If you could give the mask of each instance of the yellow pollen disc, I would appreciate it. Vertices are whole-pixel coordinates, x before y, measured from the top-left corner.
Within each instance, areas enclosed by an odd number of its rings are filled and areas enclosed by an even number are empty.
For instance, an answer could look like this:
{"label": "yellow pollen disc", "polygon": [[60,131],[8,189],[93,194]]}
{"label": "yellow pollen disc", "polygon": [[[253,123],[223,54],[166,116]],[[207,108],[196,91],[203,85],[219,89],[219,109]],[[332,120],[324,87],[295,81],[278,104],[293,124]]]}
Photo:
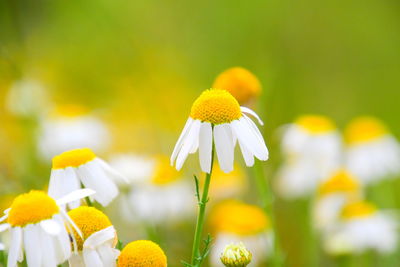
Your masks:
{"label": "yellow pollen disc", "polygon": [[341,171],[336,172],[333,176],[323,183],[321,185],[319,188],[319,193],[321,196],[337,192],[352,193],[356,193],[360,188],[359,184],[355,178],[351,176],[348,172],[344,170],[339,170]]}
{"label": "yellow pollen disc", "polygon": [[332,131],[336,129],[335,124],[328,118],[324,116],[316,115],[303,115],[298,118],[295,122],[296,125],[298,125],[312,134],[323,134]]}
{"label": "yellow pollen disc", "polygon": [[80,105],[70,104],[66,104],[68,105],[63,105],[57,106],[55,111],[55,115],[66,117],[76,117],[84,115],[85,115],[90,111],[85,107]]}
{"label": "yellow pollen disc", "polygon": [[80,149],[76,149],[64,152],[61,154],[54,157],[52,161],[52,169],[62,169],[68,167],[77,167],[86,163],[94,159],[96,156],[93,152],[93,151],[88,148],[84,148]]}
{"label": "yellow pollen disc", "polygon": [[167,260],[166,256],[161,248],[155,243],[151,241],[145,240],[140,240],[129,243],[122,251],[118,258],[118,267],[167,267]]}
{"label": "yellow pollen disc", "polygon": [[386,128],[383,123],[379,120],[375,118],[369,117],[361,117],[355,119],[349,123],[345,130],[345,139],[348,144],[356,144],[373,140],[381,137],[387,134],[388,132]]}
{"label": "yellow pollen disc", "polygon": [[253,99],[259,96],[261,92],[261,85],[259,81],[256,76],[249,71],[243,68],[239,67],[235,67],[226,70],[219,75],[216,79],[213,84],[213,88],[224,89],[228,91],[237,99],[240,104],[248,103]]}
{"label": "yellow pollen disc", "polygon": [[217,205],[211,213],[210,218],[210,224],[215,232],[223,232],[234,233],[240,235],[250,235],[259,233],[269,229],[270,223],[268,218],[263,211],[263,210],[256,206],[250,205],[234,200],[227,200]]}
{"label": "yellow pollen disc", "polygon": [[161,155],[156,158],[156,165],[153,177],[152,178],[152,183],[158,185],[166,185],[177,180],[181,177],[178,172],[175,168],[171,167],[170,163],[169,158],[164,155]]}
{"label": "yellow pollen disc", "polygon": [[93,207],[82,206],[67,212],[70,217],[81,231],[83,235],[84,240],[83,241],[74,229],[74,235],[77,242],[78,250],[82,250],[83,244],[86,239],[91,235],[112,225],[108,217],[104,213],[97,209]]}
{"label": "yellow pollen disc", "polygon": [[214,124],[230,123],[231,121],[239,119],[242,115],[238,101],[226,90],[214,89],[210,89],[204,91],[195,101],[192,106],[190,116],[191,118],[199,120],[203,122],[208,122]]}
{"label": "yellow pollen disc", "polygon": [[42,191],[33,190],[28,193],[22,194],[16,197],[12,203],[8,218],[8,223],[12,226],[18,226],[22,227],[28,224],[32,224],[37,223],[44,220],[50,219],[59,212],[59,208],[57,205],[55,200]]}
{"label": "yellow pollen disc", "polygon": [[360,201],[358,202],[354,202],[350,203],[343,207],[341,215],[343,219],[351,219],[358,218],[367,217],[375,213],[377,209],[376,210],[376,206],[370,203],[364,201]]}

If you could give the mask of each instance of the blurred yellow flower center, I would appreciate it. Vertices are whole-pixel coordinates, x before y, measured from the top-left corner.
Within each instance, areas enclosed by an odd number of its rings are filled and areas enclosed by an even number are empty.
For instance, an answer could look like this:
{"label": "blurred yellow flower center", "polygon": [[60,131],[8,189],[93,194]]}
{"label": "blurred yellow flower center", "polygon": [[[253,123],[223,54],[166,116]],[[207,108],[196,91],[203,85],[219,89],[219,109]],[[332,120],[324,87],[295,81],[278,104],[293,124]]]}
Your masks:
{"label": "blurred yellow flower center", "polygon": [[52,162],[53,164],[52,168],[55,169],[62,169],[68,167],[77,167],[86,163],[94,159],[97,156],[88,148],[85,148],[81,149],[76,149],[64,152],[61,154],[54,157]]}
{"label": "blurred yellow flower center", "polygon": [[76,117],[84,115],[88,113],[88,109],[85,107],[80,105],[68,104],[66,105],[61,105],[56,107],[55,114],[60,116],[69,117]]}
{"label": "blurred yellow flower center", "polygon": [[163,251],[158,245],[151,241],[143,240],[140,240],[129,243],[125,248],[121,252],[118,259],[118,267],[167,267],[167,260],[166,256]]}
{"label": "blurred yellow flower center", "polygon": [[328,118],[323,116],[317,115],[306,115],[298,118],[295,122],[295,123],[309,132],[313,134],[321,134],[329,132],[335,130],[335,126],[333,122]]}
{"label": "blurred yellow flower center", "polygon": [[68,214],[82,232],[83,236],[83,240],[74,229],[74,235],[78,246],[78,250],[82,250],[84,241],[91,235],[112,225],[108,217],[104,213],[97,209],[92,207],[82,206],[68,212]]}
{"label": "blurred yellow flower center", "polygon": [[225,90],[215,89],[210,89],[204,91],[195,101],[192,106],[190,116],[191,118],[199,120],[203,122],[208,122],[214,124],[230,123],[231,121],[239,119],[242,115],[240,107],[238,102],[229,92]]}
{"label": "blurred yellow flower center", "polygon": [[156,184],[157,185],[166,185],[179,179],[180,177],[179,173],[175,168],[171,167],[169,160],[169,158],[165,156],[158,156],[156,160],[156,165],[153,177],[152,178],[152,183]]}
{"label": "blurred yellow flower center", "polygon": [[[234,168],[232,172],[228,173],[223,172],[217,164],[214,165],[213,172],[213,178],[212,185],[210,188],[210,194],[214,200],[214,198],[223,198],[230,195],[237,195],[245,191],[248,185],[247,182],[246,175],[244,171],[239,164],[234,163]],[[204,182],[204,179],[202,179],[202,186]]]}
{"label": "blurred yellow flower center", "polygon": [[344,170],[339,170],[341,171],[336,172],[332,177],[323,183],[322,184],[319,189],[319,193],[321,196],[337,192],[354,193],[358,191],[359,189],[359,184],[348,172]]}
{"label": "blurred yellow flower center", "polygon": [[358,202],[354,202],[350,203],[343,207],[342,214],[341,214],[344,219],[353,219],[358,218],[367,217],[375,213],[377,209],[376,210],[376,206],[370,203],[364,201],[360,201]]}
{"label": "blurred yellow flower center", "polygon": [[234,233],[240,235],[250,235],[259,233],[266,230],[270,228],[270,223],[268,218],[263,211],[263,210],[256,206],[250,205],[234,200],[228,200],[221,203],[215,207],[211,214],[210,219],[210,223],[213,229],[217,232],[223,232]]}
{"label": "blurred yellow flower center", "polygon": [[8,218],[8,223],[12,226],[18,226],[22,227],[29,224],[37,223],[44,220],[51,219],[53,215],[59,213],[59,208],[56,203],[54,199],[50,197],[45,193],[41,191],[32,190],[28,193],[20,195],[14,199],[13,203],[12,203]]}
{"label": "blurred yellow flower center", "polygon": [[370,141],[374,139],[379,138],[383,136],[388,133],[386,128],[380,120],[370,117],[362,117],[354,120],[348,125],[345,131],[345,139],[348,144],[356,144]]}
{"label": "blurred yellow flower center", "polygon": [[254,98],[260,95],[261,91],[261,85],[259,81],[256,76],[249,71],[243,68],[239,67],[235,67],[226,70],[219,75],[216,79],[213,84],[213,88],[224,89],[228,91],[237,99],[240,104],[247,103]]}

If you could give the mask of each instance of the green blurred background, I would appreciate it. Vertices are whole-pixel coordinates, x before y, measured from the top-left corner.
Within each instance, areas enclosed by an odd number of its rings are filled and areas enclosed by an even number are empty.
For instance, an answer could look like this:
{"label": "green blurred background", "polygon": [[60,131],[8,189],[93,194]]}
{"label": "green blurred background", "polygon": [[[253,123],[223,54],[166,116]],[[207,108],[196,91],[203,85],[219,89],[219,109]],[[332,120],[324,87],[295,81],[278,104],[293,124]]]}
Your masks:
{"label": "green blurred background", "polygon": [[[256,74],[262,82],[264,91],[258,108],[264,119],[266,140],[271,144],[272,164],[278,153],[274,144],[274,131],[279,125],[289,122],[300,113],[319,113],[330,116],[341,127],[354,116],[366,114],[377,116],[385,121],[394,134],[399,136],[400,92],[400,0],[319,1],[315,0],[295,1],[260,0],[246,1],[155,1],[120,1],[90,0],[84,1],[0,0],[0,98],[2,103],[6,92],[14,80],[30,77],[41,81],[50,91],[51,97],[57,104],[78,103],[104,112],[102,117],[112,125],[116,141],[113,145],[116,151],[144,151],[169,153],[187,117],[191,103],[201,91],[211,86],[216,75],[225,69],[234,66],[242,66]],[[31,160],[30,132],[5,111],[2,106],[0,110],[1,125],[6,125],[0,133],[2,182],[3,190],[25,191],[29,188],[44,186],[50,169]],[[302,237],[284,229],[296,231],[286,220],[282,220],[283,243],[290,255],[289,265],[304,266],[313,262],[300,244]],[[302,203],[284,208],[283,218],[290,219]],[[21,173],[27,177],[23,185],[14,185],[11,179]],[[46,177],[37,182],[36,176]],[[147,138],[148,142],[141,142],[141,138]]]}

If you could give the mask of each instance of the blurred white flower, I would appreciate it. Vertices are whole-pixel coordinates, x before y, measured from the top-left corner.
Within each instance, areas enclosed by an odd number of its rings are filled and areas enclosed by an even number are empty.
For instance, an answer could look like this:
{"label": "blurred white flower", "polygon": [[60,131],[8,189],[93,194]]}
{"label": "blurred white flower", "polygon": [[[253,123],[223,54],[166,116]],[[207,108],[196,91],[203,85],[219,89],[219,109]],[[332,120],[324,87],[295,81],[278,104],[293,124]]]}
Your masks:
{"label": "blurred white flower", "polygon": [[361,117],[353,120],[347,127],[345,131],[345,139],[347,144],[346,151],[346,160],[347,168],[358,177],[359,177],[363,184],[367,184],[375,182],[385,178],[390,178],[400,174],[400,144],[395,138],[378,119],[370,117]]}
{"label": "blurred white flower", "polygon": [[324,249],[330,254],[337,255],[344,254],[361,253],[368,250],[374,250],[380,253],[389,253],[395,251],[398,240],[398,232],[397,234],[398,222],[397,217],[387,212],[377,210],[374,205],[367,202],[355,202],[347,204],[343,209],[341,221],[333,228],[328,231],[324,237]]}
{"label": "blurred white flower", "polygon": [[43,160],[49,160],[54,156],[68,150],[84,147],[87,147],[99,152],[103,152],[109,147],[110,141],[110,134],[108,129],[103,121],[88,112],[84,107],[73,105],[68,105],[64,106],[59,106],[53,115],[52,113],[40,121],[40,127],[38,137],[38,151]]}

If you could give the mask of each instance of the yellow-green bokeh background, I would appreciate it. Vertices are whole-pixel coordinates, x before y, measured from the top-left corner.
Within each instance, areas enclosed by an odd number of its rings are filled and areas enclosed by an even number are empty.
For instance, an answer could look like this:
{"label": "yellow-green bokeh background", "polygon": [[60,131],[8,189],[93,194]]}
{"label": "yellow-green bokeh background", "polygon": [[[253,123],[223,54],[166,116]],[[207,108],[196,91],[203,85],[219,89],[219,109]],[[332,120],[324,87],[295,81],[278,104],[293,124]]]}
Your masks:
{"label": "yellow-green bokeh background", "polygon": [[[274,131],[279,125],[289,122],[300,113],[319,113],[330,116],[342,127],[354,116],[366,114],[377,116],[384,120],[396,136],[400,136],[399,110],[400,86],[400,2],[396,0],[378,0],[322,1],[316,0],[294,1],[261,0],[245,1],[188,1],[184,0],[114,1],[98,0],[76,1],[24,0],[1,0],[0,5],[0,99],[4,103],[4,96],[11,83],[26,76],[41,80],[50,91],[51,98],[58,104],[79,103],[100,111],[102,118],[111,125],[115,140],[112,147],[117,151],[135,151],[155,153],[169,153],[186,119],[192,102],[201,91],[211,86],[216,75],[228,67],[243,66],[257,75],[262,82],[264,91],[259,104],[259,113],[263,114],[265,138],[271,146],[271,165],[278,153],[274,144]],[[7,113],[1,104],[0,114],[1,178],[2,195],[10,191],[25,191],[29,188],[42,186],[47,182],[48,167],[34,161],[29,121],[22,121]],[[318,257],[313,258],[303,245],[304,238],[297,233],[291,217],[303,214],[294,212],[302,203],[287,207],[282,203],[282,230],[284,246],[290,253],[290,266],[305,266],[318,261]]]}

